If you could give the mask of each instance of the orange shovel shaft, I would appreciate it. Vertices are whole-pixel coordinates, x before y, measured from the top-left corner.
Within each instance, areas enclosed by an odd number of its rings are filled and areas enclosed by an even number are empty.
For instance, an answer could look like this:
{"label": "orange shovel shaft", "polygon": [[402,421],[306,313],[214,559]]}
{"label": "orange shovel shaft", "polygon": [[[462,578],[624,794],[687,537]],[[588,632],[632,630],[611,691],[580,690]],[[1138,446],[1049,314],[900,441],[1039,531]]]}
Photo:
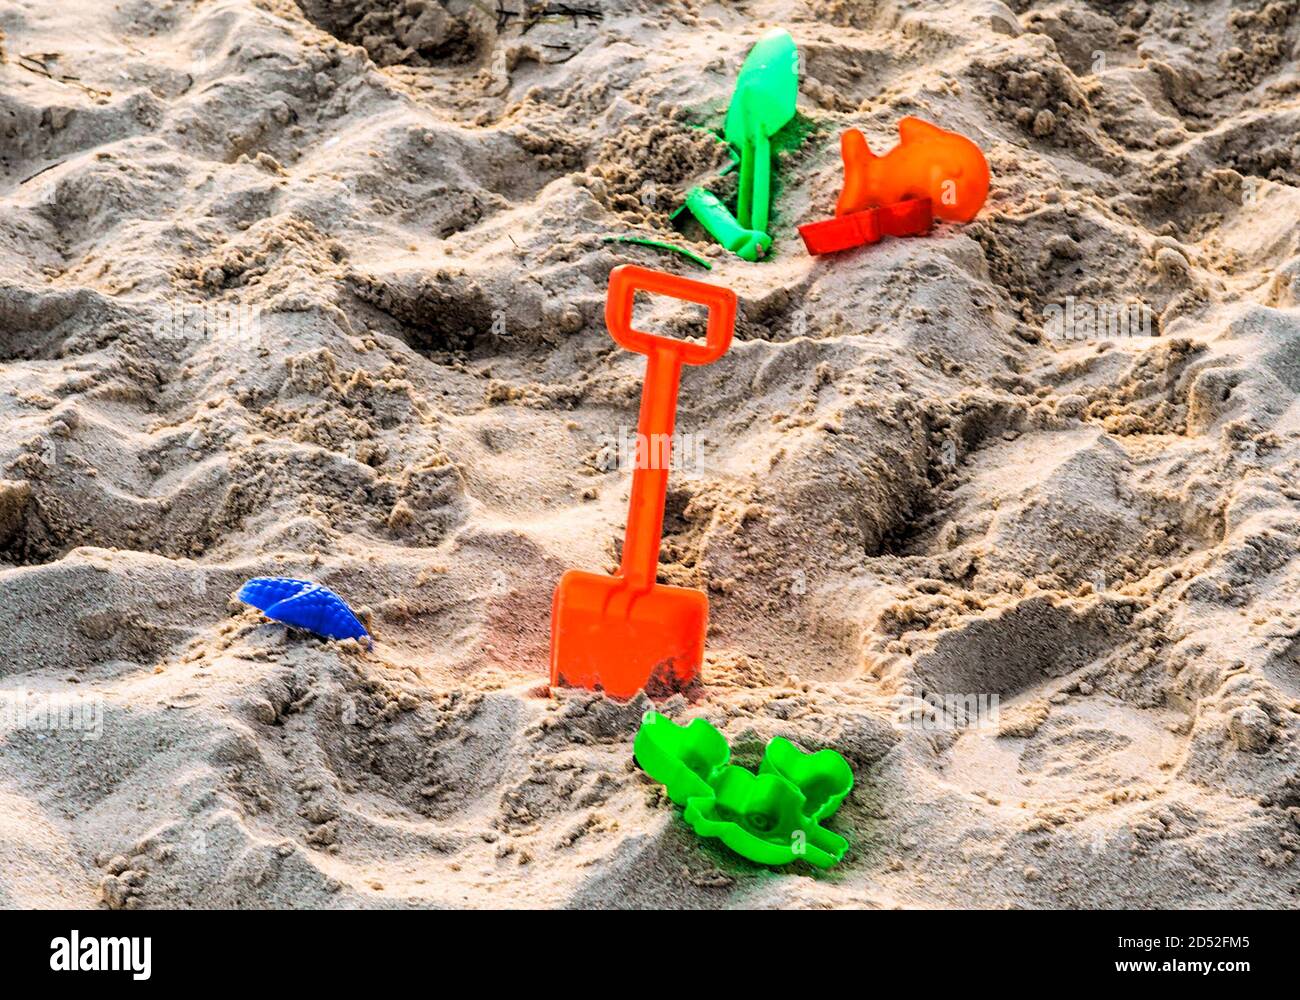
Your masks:
{"label": "orange shovel shaft", "polygon": [[628,580],[634,590],[648,590],[656,580],[671,453],[682,364],[681,352],[672,345],[663,345],[649,350],[641,400],[629,512],[619,575]]}

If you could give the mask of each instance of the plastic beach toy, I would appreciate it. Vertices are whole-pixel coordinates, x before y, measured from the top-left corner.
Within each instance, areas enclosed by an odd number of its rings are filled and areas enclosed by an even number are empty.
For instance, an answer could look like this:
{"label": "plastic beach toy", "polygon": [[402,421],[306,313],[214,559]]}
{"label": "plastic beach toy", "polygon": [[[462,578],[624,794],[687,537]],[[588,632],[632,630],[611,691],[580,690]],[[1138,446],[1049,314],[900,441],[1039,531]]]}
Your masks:
{"label": "plastic beach toy", "polygon": [[853,786],[852,770],[842,756],[829,748],[807,754],[785,738],[773,738],[764,751],[758,774],[729,763],[730,750],[722,733],[700,717],[683,727],[657,712],[648,711],[634,741],[634,757],[649,776],[664,785],[672,802],[685,806],[683,818],[700,837],[716,837],[739,854],[760,864],[781,865],[799,859],[826,869],[843,858],[849,842],[819,824],[833,814]]}
{"label": "plastic beach toy", "polygon": [[699,836],[717,838],[737,853],[760,864],[781,865],[802,859],[819,868],[828,868],[842,859],[848,848],[848,842],[807,815],[805,798],[795,785],[773,774],[755,774],[741,767],[729,766],[723,770],[715,784],[714,796],[689,799],[683,817]]}
{"label": "plastic beach toy", "polygon": [[252,578],[243,585],[236,596],[239,600],[260,610],[270,619],[329,638],[338,639],[370,639],[367,631],[353,612],[344,601],[329,589],[312,582],[288,578]]}
{"label": "plastic beach toy", "polygon": [[798,85],[798,54],[793,38],[784,29],[773,29],[762,36],[750,50],[738,75],[736,88],[724,123],[724,136],[740,153],[737,219],[742,226],[759,231],[767,230],[770,205],[771,137],[789,122],[796,113]]}
{"label": "plastic beach toy", "polygon": [[918,198],[856,212],[826,220],[800,225],[798,229],[810,254],[816,255],[836,252],[879,241],[884,236],[900,236],[923,235],[929,231],[934,221],[929,198]]}
{"label": "plastic beach toy", "polygon": [[770,209],[771,167],[771,137],[789,122],[796,113],[798,85],[798,53],[792,37],[784,29],[772,29],[754,44],[742,65],[724,124],[724,138],[736,149],[740,161],[736,213],[735,217],[712,195],[700,188],[690,190],[685,204],[705,229],[729,250],[752,262],[765,255],[772,241],[767,231]]}
{"label": "plastic beach toy", "polygon": [[[614,341],[629,350],[648,355],[638,425],[638,443],[621,565],[614,576],[571,570],[562,575],[553,597],[550,666],[551,685],[603,690],[614,697],[628,698],[646,687],[655,694],[684,690],[696,677],[702,660],[708,612],[707,594],[701,590],[656,584],[676,403],[683,365],[706,365],[720,358],[731,344],[737,306],[736,295],[726,288],[625,264],[611,271],[606,302],[606,322]],[[638,290],[665,295],[708,307],[706,343],[672,340],[632,328],[633,297]]]}
{"label": "plastic beach toy", "polygon": [[970,139],[915,117],[904,117],[899,123],[900,143],[882,157],[871,152],[862,133],[856,129],[846,129],[841,138],[841,151],[845,172],[844,183],[836,208],[836,216],[844,216],[870,208],[892,205],[910,198],[929,198],[935,218],[966,223],[975,217],[987,197],[990,179],[988,164],[982,152]]}
{"label": "plastic beach toy", "polygon": [[989,169],[983,154],[971,140],[912,116],[899,121],[900,144],[881,158],[871,152],[861,131],[848,128],[841,137],[841,150],[844,166],[844,185],[837,203],[836,218],[800,225],[799,231],[810,254],[830,253],[878,241],[883,235],[921,235],[928,232],[935,217],[958,222],[970,221],[986,200],[989,184]]}

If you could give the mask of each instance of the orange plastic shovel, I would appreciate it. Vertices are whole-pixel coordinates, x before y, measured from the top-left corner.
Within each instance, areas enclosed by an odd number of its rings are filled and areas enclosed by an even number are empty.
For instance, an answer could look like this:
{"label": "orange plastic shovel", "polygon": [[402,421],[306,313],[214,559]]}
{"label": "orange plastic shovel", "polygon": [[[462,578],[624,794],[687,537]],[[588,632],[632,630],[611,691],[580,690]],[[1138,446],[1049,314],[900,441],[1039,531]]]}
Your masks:
{"label": "orange plastic shovel", "polygon": [[[683,690],[696,678],[702,661],[709,603],[703,590],[656,584],[670,453],[682,365],[708,365],[726,352],[733,336],[737,297],[728,289],[627,264],[611,271],[607,295],[606,322],[613,339],[624,348],[647,355],[627,528],[620,567],[614,576],[571,570],[563,574],[553,597],[550,669],[552,685],[602,690],[614,697],[629,698],[644,688],[653,696]],[[638,290],[670,296],[708,307],[707,337],[704,344],[669,339],[632,328],[633,299]]]}

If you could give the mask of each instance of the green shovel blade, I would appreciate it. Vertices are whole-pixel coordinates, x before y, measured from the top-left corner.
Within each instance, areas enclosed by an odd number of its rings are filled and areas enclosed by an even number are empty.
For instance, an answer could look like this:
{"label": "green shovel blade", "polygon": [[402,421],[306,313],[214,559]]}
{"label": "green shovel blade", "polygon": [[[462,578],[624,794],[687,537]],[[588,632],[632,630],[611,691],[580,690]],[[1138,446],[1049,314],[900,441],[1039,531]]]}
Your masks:
{"label": "green shovel blade", "polygon": [[793,38],[784,29],[773,29],[762,36],[751,49],[742,66],[724,124],[725,138],[739,151],[740,163],[737,221],[746,229],[765,231],[768,223],[770,202],[771,137],[789,122],[796,113],[798,85],[798,54]]}

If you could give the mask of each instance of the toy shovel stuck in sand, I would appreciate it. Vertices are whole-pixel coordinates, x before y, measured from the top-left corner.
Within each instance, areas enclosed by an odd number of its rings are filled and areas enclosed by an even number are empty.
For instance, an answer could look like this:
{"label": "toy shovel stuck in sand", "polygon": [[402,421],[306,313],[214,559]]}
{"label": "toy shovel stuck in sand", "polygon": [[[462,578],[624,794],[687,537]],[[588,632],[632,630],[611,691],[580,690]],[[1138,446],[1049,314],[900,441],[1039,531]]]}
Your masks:
{"label": "toy shovel stuck in sand", "polygon": [[767,231],[770,207],[771,151],[770,139],[795,116],[798,90],[798,53],[792,37],[782,29],[773,29],[759,39],[747,56],[738,75],[736,89],[724,123],[725,136],[740,152],[737,216],[740,224],[756,231]]}
{"label": "toy shovel stuck in sand", "polygon": [[702,225],[722,245],[745,260],[754,261],[765,255],[773,241],[767,232],[770,210],[772,149],[770,139],[795,116],[798,90],[798,53],[792,37],[784,29],[773,29],[761,37],[744,60],[724,123],[724,137],[735,149],[739,159],[737,212],[734,217],[715,196],[701,188],[693,188],[687,195],[686,206]]}
{"label": "toy shovel stuck in sand", "polygon": [[[706,592],[656,583],[669,465],[669,458],[682,365],[707,365],[725,354],[733,335],[737,301],[731,290],[627,264],[610,272],[605,319],[613,339],[624,348],[647,355],[628,519],[621,563],[614,576],[571,570],[563,575],[553,597],[550,666],[551,685],[602,690],[614,697],[629,698],[644,688],[654,695],[683,690],[696,678],[702,661],[708,613]],[[634,295],[638,290],[668,296],[702,305],[709,309],[705,344],[674,340],[632,328]]]}

